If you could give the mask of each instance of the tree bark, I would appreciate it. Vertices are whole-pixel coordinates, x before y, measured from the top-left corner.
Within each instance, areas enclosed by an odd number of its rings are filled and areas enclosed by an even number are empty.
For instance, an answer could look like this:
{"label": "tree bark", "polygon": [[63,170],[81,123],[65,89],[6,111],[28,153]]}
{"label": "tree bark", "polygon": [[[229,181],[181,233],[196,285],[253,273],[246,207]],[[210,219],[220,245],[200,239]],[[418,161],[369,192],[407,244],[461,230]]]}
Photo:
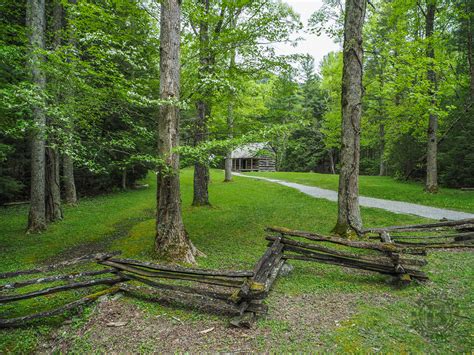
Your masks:
{"label": "tree bark", "polygon": [[[208,76],[210,69],[211,61],[211,57],[209,45],[209,26],[207,18],[200,21],[199,26],[199,42],[200,46],[199,51],[200,69],[199,73],[200,77],[200,81],[203,85],[202,93],[196,103],[197,113],[197,117],[195,131],[195,144],[197,145],[208,140],[208,121],[211,111],[208,89],[206,88],[208,84],[204,83],[204,79]],[[209,177],[209,167],[207,161],[197,161],[195,164],[194,177],[193,206],[197,206],[210,205],[208,193]],[[210,6],[209,0],[200,0],[199,2],[203,6],[206,16],[209,12]]]}
{"label": "tree bark", "polygon": [[[74,170],[74,162],[71,156],[66,153],[63,156],[63,179],[65,196],[65,202],[70,205],[75,205],[77,202],[77,196],[75,183]],[[76,48],[76,41],[73,34],[69,38],[69,43],[72,47]],[[74,88],[69,87],[69,95],[73,95]],[[69,3],[74,5],[77,4],[77,0],[69,0]],[[72,129],[71,127],[69,133],[72,134]]]}
{"label": "tree bark", "polygon": [[[427,155],[426,178],[426,183],[425,190],[431,193],[435,193],[438,191],[437,166],[437,139],[438,117],[435,113],[431,112],[429,116],[427,135]],[[431,96],[431,104],[433,110],[436,105],[435,93],[437,89],[437,80],[433,62],[435,57],[433,42],[433,37],[436,7],[436,0],[428,0],[426,15],[426,29],[427,51],[427,56],[431,61],[428,65],[428,71],[427,76],[430,83],[429,95]]]}
{"label": "tree bark", "polygon": [[363,55],[362,40],[362,33],[366,7],[366,0],[346,0],[345,11],[344,38],[343,63],[342,94],[342,130],[341,163],[338,194],[338,220],[333,232],[342,236],[349,237],[355,233],[359,233],[362,226],[359,204],[359,189],[358,184],[360,153],[360,122],[361,118],[363,89],[362,82],[363,69],[362,62]]}
{"label": "tree bark", "polygon": [[380,176],[385,176],[386,174],[386,167],[384,155],[385,147],[385,125],[382,123],[380,123],[379,128],[380,150],[379,154],[380,154],[379,175]]}
{"label": "tree bark", "polygon": [[335,149],[331,148],[328,153],[330,161],[330,164],[331,174],[335,174],[336,173],[335,168],[334,154],[334,150]]}
{"label": "tree bark", "polygon": [[[234,122],[234,93],[232,90],[230,93],[228,107],[227,118],[227,122],[228,138],[233,140]],[[226,156],[225,163],[225,177],[224,182],[232,182],[232,160],[231,151],[228,151]],[[232,74],[235,64],[236,52],[234,48],[231,53],[230,58],[229,70]],[[232,29],[235,25],[235,20],[233,17],[232,22]]]}
{"label": "tree bark", "polygon": [[[209,167],[207,162],[197,161],[195,164],[194,173],[193,205],[194,206],[201,206],[210,205],[209,200],[208,188],[209,182]],[[197,107],[198,115],[195,130],[195,144],[197,145],[208,140],[208,134],[207,122],[210,114],[210,108],[207,102],[200,99],[197,103]]]}
{"label": "tree bark", "polygon": [[230,151],[226,154],[225,163],[225,177],[224,182],[230,182],[233,180],[232,171],[232,162],[231,151]]}
{"label": "tree bark", "polygon": [[47,147],[46,151],[46,221],[51,222],[61,220],[63,217],[63,212],[61,206],[60,185],[59,162],[59,157],[57,151],[51,147]]}
{"label": "tree bark", "polygon": [[470,96],[471,100],[470,104],[471,104],[470,108],[472,109],[474,102],[474,51],[473,46],[474,28],[473,30],[474,24],[474,6],[472,2],[467,6],[467,10],[469,14],[466,19],[467,31],[466,30],[467,44],[467,49],[468,61],[470,77]]}
{"label": "tree bark", "polygon": [[[30,206],[27,231],[31,233],[39,232],[46,229],[45,200],[45,149],[46,119],[44,111],[41,105],[34,105],[32,112],[33,127],[31,135],[31,185]],[[45,43],[44,39],[45,21],[45,0],[28,0],[27,5],[27,23],[30,31],[29,36],[30,53],[29,54],[29,68],[31,75],[31,79],[37,90],[44,91],[46,82],[45,75],[40,65],[44,60],[43,55],[37,51],[44,50]]]}
{"label": "tree bark", "polygon": [[65,154],[63,157],[63,178],[64,182],[65,200],[67,204],[73,205],[77,203],[77,197],[75,184],[74,171],[74,163],[72,159],[69,155]]}
{"label": "tree bark", "polygon": [[183,262],[194,263],[196,250],[190,241],[184,227],[181,212],[179,169],[179,156],[175,149],[179,144],[179,109],[177,105],[180,95],[180,24],[181,4],[180,0],[163,0],[161,9],[160,38],[160,99],[172,101],[160,107],[158,126],[158,154],[164,161],[167,166],[159,166],[157,177],[158,188],[157,193],[157,215],[155,249],[159,257],[175,262]]}
{"label": "tree bark", "polygon": [[121,186],[122,190],[126,190],[127,188],[127,171],[125,167],[122,171],[121,184]]}
{"label": "tree bark", "polygon": [[[385,156],[384,157],[386,142],[385,125],[384,121],[386,116],[383,97],[379,96],[377,101],[379,110],[379,121],[380,119],[379,128],[379,153],[380,157],[379,170],[379,176],[383,176],[387,175]],[[383,93],[385,82],[385,75],[384,70],[386,63],[384,62],[379,64],[380,57],[376,56],[375,57],[378,65],[381,71],[377,71],[380,78],[380,92]]]}
{"label": "tree bark", "polygon": [[[57,150],[52,147],[55,138],[51,133],[48,139],[49,146],[46,149],[46,177],[45,181],[46,205],[46,219],[48,222],[52,222],[60,220],[63,218],[63,212],[61,208],[60,179],[60,171],[59,156]],[[61,32],[63,25],[63,8],[59,0],[54,1],[53,14],[53,24],[52,28],[53,34],[52,49],[55,50],[61,45]],[[47,118],[47,126],[52,125],[51,118]],[[56,95],[56,99],[60,101],[60,91]]]}

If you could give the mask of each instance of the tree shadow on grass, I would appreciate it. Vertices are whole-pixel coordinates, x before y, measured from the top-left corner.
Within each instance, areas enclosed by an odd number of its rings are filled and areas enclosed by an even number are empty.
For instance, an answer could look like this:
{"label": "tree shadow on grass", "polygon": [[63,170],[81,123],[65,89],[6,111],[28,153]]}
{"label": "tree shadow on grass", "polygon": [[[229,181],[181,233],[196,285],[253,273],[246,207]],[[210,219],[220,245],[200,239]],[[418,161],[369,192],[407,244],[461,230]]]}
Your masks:
{"label": "tree shadow on grass", "polygon": [[55,263],[89,254],[109,251],[111,244],[119,239],[126,238],[129,234],[130,230],[137,224],[154,217],[155,211],[154,209],[147,209],[143,211],[143,215],[139,217],[125,219],[119,222],[114,225],[114,230],[112,233],[104,235],[98,240],[74,246],[67,249],[61,252],[52,258],[50,258],[42,262],[42,264],[46,264]]}

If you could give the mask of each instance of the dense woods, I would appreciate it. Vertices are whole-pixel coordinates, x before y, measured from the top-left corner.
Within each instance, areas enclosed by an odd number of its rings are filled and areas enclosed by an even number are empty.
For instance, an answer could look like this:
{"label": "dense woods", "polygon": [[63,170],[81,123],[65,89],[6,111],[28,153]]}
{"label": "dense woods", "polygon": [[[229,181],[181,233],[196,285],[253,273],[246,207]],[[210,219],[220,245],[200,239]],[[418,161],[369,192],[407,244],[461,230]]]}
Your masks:
{"label": "dense woods", "polygon": [[[208,191],[210,167],[227,168],[226,180],[231,181],[229,151],[239,144],[252,141],[268,142],[275,151],[277,169],[283,171],[314,171],[334,174],[360,170],[360,174],[392,176],[396,178],[424,181],[426,191],[435,193],[439,185],[453,187],[472,187],[474,183],[473,109],[474,89],[473,28],[473,5],[469,0],[371,1],[365,12],[365,2],[347,1],[344,8],[330,0],[304,25],[290,6],[278,1],[194,0],[182,3],[180,42],[180,65],[168,63],[181,77],[180,94],[160,91],[160,79],[165,80],[162,55],[166,54],[163,29],[163,5],[155,1],[114,2],[97,0],[44,1],[34,0],[24,2],[2,1],[0,100],[0,204],[30,200],[29,231],[41,231],[49,222],[63,219],[61,203],[75,204],[78,197],[130,188],[151,169],[166,170],[167,183],[177,185],[167,174],[185,166],[195,166],[193,205],[199,206],[213,203]],[[316,33],[325,31],[345,47],[339,52],[329,53],[320,64],[307,55],[282,55],[275,52],[274,44],[289,41],[291,34],[304,27]],[[165,143],[161,135],[170,128],[177,135]],[[340,191],[351,185],[355,197],[358,187],[342,178]],[[357,214],[351,217],[355,226],[359,226]],[[353,82],[346,74],[349,70],[355,75]],[[179,152],[182,160],[170,159]],[[164,114],[175,117],[164,122]],[[352,144],[353,153],[343,150]],[[360,31],[354,34],[357,21]]]}
{"label": "dense woods", "polygon": [[472,273],[474,259],[474,0],[1,0],[0,5],[0,278],[0,353],[199,353],[212,351],[222,353],[324,353],[472,353],[474,345],[472,314]]}

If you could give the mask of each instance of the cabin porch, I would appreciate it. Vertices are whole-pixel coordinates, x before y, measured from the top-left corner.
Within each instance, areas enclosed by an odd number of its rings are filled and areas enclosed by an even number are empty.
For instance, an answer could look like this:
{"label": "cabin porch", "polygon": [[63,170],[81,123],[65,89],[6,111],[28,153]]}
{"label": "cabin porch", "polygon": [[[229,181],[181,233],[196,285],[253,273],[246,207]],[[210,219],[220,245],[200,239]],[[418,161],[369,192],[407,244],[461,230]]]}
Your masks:
{"label": "cabin porch", "polygon": [[236,158],[232,159],[232,170],[235,171],[239,171],[243,172],[247,171],[259,171],[259,159],[257,158]]}

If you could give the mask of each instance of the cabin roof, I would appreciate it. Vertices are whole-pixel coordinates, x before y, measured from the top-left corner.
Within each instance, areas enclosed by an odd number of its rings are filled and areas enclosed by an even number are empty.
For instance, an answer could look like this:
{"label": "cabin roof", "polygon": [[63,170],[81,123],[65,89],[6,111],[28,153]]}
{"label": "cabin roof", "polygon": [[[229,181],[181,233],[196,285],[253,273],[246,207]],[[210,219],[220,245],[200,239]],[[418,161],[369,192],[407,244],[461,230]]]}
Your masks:
{"label": "cabin roof", "polygon": [[236,159],[249,158],[253,158],[259,155],[259,152],[263,150],[267,150],[269,153],[274,154],[273,151],[270,146],[266,143],[248,143],[250,144],[243,145],[239,147],[232,151],[231,156],[231,158]]}

